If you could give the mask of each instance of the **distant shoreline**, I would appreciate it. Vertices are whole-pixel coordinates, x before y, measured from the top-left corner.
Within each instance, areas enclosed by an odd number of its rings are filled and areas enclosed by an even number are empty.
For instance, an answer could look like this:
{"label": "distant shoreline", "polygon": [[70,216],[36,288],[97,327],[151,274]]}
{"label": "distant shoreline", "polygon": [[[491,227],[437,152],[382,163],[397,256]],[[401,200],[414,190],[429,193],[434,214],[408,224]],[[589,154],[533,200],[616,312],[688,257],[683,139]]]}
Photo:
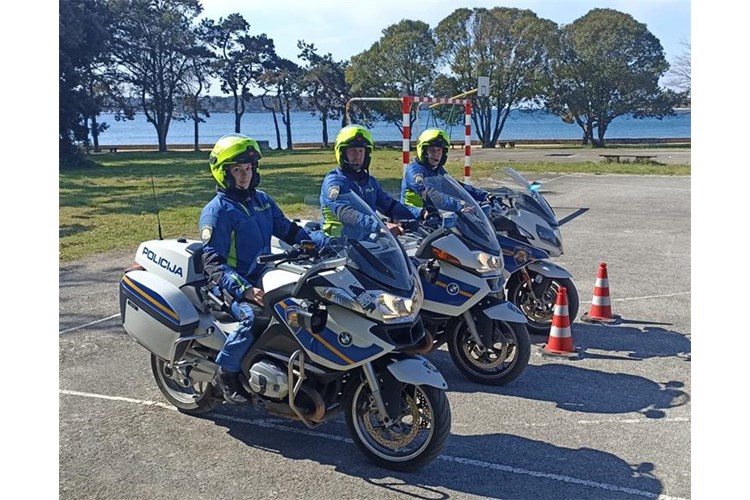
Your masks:
{"label": "distant shoreline", "polygon": [[[691,137],[682,138],[605,138],[606,146],[629,145],[685,144],[691,146]],[[553,146],[564,145],[581,146],[581,139],[503,139],[498,142],[497,148],[505,147],[540,146],[548,145]],[[100,152],[135,151],[158,151],[158,145],[151,144],[117,145],[100,144]],[[293,143],[293,149],[320,149],[324,147],[322,142]],[[172,151],[190,151],[194,150],[194,144],[167,144],[167,150]],[[402,141],[376,141],[376,147],[401,149]],[[209,150],[213,149],[213,144],[199,144],[199,150]],[[452,147],[463,147],[463,141],[452,141]],[[268,141],[259,141],[262,148],[270,150]],[[472,140],[472,148],[482,147],[479,141]],[[328,147],[333,148],[333,140]]]}

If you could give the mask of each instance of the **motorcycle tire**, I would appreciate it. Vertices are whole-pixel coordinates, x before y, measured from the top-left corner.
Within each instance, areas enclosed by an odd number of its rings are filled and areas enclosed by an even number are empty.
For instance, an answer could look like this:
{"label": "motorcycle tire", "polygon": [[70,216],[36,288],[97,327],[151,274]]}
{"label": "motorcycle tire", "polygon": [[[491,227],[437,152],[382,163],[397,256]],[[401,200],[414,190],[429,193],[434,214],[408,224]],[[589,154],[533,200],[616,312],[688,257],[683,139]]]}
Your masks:
{"label": "motorcycle tire", "polygon": [[483,350],[477,344],[471,334],[463,318],[459,318],[449,329],[448,338],[448,351],[456,367],[468,378],[479,383],[496,386],[504,385],[518,378],[527,366],[530,356],[530,340],[526,326],[522,323],[513,323],[496,320],[495,325],[499,330],[494,334],[503,338],[497,338],[491,349]]}
{"label": "motorcycle tire", "polygon": [[157,385],[160,390],[166,399],[180,411],[187,414],[195,414],[195,415],[207,413],[217,406],[223,399],[217,389],[211,383],[197,383],[189,387],[184,386],[176,380],[168,375],[166,371],[167,366],[167,362],[152,353],[151,358],[152,371]]}
{"label": "motorcycle tire", "polygon": [[429,386],[419,386],[404,384],[401,393],[401,417],[387,430],[381,420],[368,383],[362,379],[351,383],[344,394],[345,414],[348,430],[358,448],[374,463],[388,469],[405,472],[415,470],[433,461],[442,451],[450,434],[451,420],[451,411],[445,391]]}
{"label": "motorcycle tire", "polygon": [[[579,299],[578,292],[572,280],[567,278],[546,278],[547,284],[542,295],[542,308],[536,307],[531,298],[526,284],[520,281],[510,291],[508,298],[523,312],[527,319],[527,327],[530,334],[549,336],[555,304],[558,291],[562,286],[566,288],[568,303],[568,313],[571,324],[577,316],[579,308]],[[531,274],[532,280],[535,275]]]}

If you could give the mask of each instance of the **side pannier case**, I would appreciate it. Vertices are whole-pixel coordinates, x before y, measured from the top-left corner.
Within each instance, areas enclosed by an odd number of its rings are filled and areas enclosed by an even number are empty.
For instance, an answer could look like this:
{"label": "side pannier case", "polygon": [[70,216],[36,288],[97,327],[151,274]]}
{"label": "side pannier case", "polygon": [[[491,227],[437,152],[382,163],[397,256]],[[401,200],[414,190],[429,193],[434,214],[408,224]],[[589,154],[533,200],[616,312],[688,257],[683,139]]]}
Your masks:
{"label": "side pannier case", "polygon": [[180,337],[193,334],[199,323],[199,316],[193,304],[177,287],[152,273],[136,270],[124,275],[120,282],[120,310],[123,327],[137,342],[162,359],[171,360],[175,343]]}

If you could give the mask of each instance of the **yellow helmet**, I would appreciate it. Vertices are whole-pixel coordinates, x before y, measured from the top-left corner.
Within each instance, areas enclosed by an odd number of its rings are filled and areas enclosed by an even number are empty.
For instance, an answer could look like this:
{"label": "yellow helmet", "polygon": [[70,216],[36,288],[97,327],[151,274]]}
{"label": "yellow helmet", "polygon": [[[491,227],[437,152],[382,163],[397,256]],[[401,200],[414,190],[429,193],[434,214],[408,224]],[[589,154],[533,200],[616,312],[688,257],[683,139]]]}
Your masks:
{"label": "yellow helmet", "polygon": [[348,125],[340,130],[336,137],[334,147],[336,161],[342,169],[346,169],[348,165],[345,153],[346,148],[351,146],[358,147],[365,147],[366,151],[365,158],[362,169],[367,170],[371,160],[371,154],[374,146],[374,142],[371,134],[365,127],[358,125]]}
{"label": "yellow helmet", "polygon": [[426,157],[426,148],[430,146],[439,146],[443,148],[443,155],[438,165],[438,166],[442,166],[446,163],[447,159],[448,148],[450,144],[450,139],[447,133],[443,130],[435,128],[425,130],[419,135],[416,148],[417,161],[421,164],[427,166]]}
{"label": "yellow helmet", "polygon": [[[232,182],[232,177],[226,175],[226,167],[240,163],[250,163],[256,168],[262,156],[258,142],[247,136],[240,134],[227,134],[220,138],[214,146],[210,154],[209,161],[210,170],[217,183],[223,188],[229,188],[228,183]],[[260,177],[256,173],[253,177],[251,188],[257,186]]]}

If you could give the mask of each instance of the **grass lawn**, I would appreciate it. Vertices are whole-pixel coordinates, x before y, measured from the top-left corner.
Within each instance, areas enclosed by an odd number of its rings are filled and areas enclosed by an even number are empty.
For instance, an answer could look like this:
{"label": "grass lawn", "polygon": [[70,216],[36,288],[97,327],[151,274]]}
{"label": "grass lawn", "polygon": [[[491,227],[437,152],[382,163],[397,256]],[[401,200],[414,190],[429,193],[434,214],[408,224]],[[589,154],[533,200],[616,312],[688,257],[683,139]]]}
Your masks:
{"label": "grass lawn", "polygon": [[[59,181],[59,261],[65,262],[112,250],[135,249],[140,241],[158,238],[156,208],[157,205],[163,238],[185,237],[197,239],[197,224],[201,209],[214,195],[215,183],[208,169],[208,151],[200,152],[123,152],[98,154],[92,158],[100,165],[93,168],[77,170],[61,170]],[[323,176],[335,166],[332,150],[265,151],[260,170],[262,177],[260,188],[271,196],[289,217],[319,218],[318,195]],[[690,175],[690,165],[628,164],[589,162],[572,164],[550,163],[512,164],[520,172],[599,173],[681,175]],[[401,150],[375,150],[371,171],[387,192],[398,193],[402,175]],[[486,162],[472,159],[472,177],[478,185],[508,164],[508,162]],[[448,172],[459,180],[463,180],[463,162],[450,161],[445,165]]]}

